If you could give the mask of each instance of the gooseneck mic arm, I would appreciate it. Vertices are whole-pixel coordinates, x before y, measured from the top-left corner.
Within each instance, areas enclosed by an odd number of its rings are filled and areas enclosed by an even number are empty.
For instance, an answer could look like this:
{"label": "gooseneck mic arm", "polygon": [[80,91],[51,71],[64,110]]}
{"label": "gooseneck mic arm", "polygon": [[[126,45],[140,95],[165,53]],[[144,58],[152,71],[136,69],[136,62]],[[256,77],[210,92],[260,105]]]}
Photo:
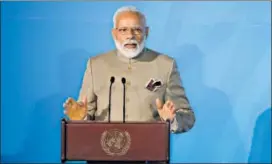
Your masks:
{"label": "gooseneck mic arm", "polygon": [[111,114],[111,98],[112,86],[113,82],[114,84],[115,78],[112,76],[110,80],[109,96],[109,100],[108,113],[109,111],[108,116],[108,122],[110,122]]}
{"label": "gooseneck mic arm", "polygon": [[125,104],[126,90],[125,83],[126,85],[126,80],[123,76],[122,80],[123,86],[123,123],[125,123],[125,112],[126,112],[125,108]]}

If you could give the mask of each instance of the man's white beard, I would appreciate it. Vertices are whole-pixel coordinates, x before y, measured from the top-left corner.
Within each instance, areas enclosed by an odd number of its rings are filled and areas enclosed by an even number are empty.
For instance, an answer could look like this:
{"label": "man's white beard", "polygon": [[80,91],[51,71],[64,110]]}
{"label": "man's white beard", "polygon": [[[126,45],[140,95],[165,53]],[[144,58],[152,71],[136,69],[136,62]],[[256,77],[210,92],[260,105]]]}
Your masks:
{"label": "man's white beard", "polygon": [[[141,53],[145,46],[145,39],[147,38],[144,38],[144,39],[141,43],[140,45],[136,40],[132,39],[134,40],[128,40],[126,41],[122,44],[116,40],[114,40],[115,42],[116,47],[119,52],[124,56],[130,59],[136,57]],[[126,49],[125,44],[135,44],[137,45],[136,48],[127,48]]]}

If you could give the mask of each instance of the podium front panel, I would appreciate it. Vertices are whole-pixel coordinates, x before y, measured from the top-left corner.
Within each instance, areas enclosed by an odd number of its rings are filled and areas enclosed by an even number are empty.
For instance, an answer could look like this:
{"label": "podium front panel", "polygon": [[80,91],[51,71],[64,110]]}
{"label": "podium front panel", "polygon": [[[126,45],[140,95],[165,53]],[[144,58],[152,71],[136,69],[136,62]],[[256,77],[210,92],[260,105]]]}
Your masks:
{"label": "podium front panel", "polygon": [[169,158],[169,124],[166,122],[154,122],[150,123],[134,122],[118,123],[120,122],[113,123],[82,121],[67,121],[62,124],[62,160],[76,160],[99,161],[167,161]]}

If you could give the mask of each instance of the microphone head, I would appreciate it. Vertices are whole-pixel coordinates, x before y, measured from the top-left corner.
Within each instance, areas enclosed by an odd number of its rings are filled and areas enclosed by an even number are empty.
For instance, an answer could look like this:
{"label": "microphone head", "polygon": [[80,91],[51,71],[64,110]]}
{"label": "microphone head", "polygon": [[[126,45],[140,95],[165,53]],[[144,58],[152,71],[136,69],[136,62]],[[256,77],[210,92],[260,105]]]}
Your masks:
{"label": "microphone head", "polygon": [[112,76],[110,80],[111,83],[114,83],[115,79],[113,76]]}
{"label": "microphone head", "polygon": [[125,84],[126,83],[126,79],[124,77],[121,79],[123,84]]}

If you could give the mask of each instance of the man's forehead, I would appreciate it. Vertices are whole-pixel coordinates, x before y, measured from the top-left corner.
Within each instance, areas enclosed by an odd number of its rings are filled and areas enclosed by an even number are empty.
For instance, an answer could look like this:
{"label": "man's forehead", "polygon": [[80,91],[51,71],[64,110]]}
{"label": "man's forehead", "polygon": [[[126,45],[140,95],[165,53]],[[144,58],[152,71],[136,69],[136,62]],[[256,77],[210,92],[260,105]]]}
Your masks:
{"label": "man's forehead", "polygon": [[139,13],[131,11],[125,11],[120,13],[119,13],[117,17],[117,19],[124,18],[128,17],[136,19],[141,19],[141,15]]}
{"label": "man's forehead", "polygon": [[140,14],[133,12],[123,12],[121,13],[117,16],[116,22],[117,21],[116,23],[119,24],[125,24],[129,23],[138,24],[140,27],[142,23],[142,19],[140,15]]}

